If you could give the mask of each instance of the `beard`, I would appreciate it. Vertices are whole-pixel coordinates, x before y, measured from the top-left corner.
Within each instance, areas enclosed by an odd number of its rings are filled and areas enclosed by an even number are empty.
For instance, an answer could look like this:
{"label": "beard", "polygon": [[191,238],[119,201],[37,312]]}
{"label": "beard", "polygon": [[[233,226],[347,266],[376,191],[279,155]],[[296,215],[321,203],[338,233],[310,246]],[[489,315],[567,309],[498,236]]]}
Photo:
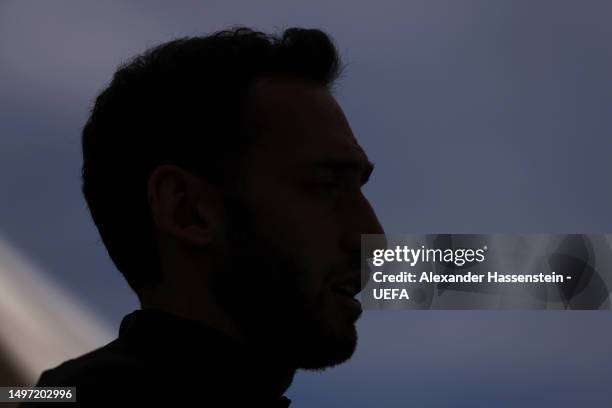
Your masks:
{"label": "beard", "polygon": [[[339,313],[330,292],[323,287],[316,295],[306,293],[304,282],[311,272],[288,251],[281,248],[282,242],[273,242],[255,224],[255,215],[242,198],[233,197],[228,207],[225,240],[217,249],[218,257],[211,288],[217,302],[235,324],[249,347],[259,354],[265,355],[297,368],[319,370],[339,364],[349,359],[356,350],[357,337],[354,320]],[[342,268],[334,266],[323,276],[335,276]]]}

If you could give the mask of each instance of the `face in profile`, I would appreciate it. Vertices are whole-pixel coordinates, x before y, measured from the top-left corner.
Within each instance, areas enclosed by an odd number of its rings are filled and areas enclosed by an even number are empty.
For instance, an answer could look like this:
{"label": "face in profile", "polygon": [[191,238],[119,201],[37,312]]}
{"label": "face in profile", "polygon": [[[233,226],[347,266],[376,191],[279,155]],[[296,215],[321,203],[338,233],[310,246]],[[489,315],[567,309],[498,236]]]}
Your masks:
{"label": "face in profile", "polygon": [[356,140],[340,107],[326,88],[298,79],[269,78],[258,80],[254,87],[255,108],[262,136],[246,157],[246,179],[242,194],[230,202],[227,213],[225,237],[216,274],[214,291],[217,299],[238,323],[252,344],[302,368],[319,369],[343,362],[353,354],[357,340],[355,324],[361,313],[361,305],[353,298],[360,290],[360,234],[383,234],[375,213],[361,191],[373,168]]}

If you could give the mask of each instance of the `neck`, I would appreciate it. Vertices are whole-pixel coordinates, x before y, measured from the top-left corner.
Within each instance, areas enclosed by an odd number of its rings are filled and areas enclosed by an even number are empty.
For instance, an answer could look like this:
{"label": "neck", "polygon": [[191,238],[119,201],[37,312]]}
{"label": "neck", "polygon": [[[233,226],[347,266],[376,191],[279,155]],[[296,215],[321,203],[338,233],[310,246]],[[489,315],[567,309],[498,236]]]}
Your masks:
{"label": "neck", "polygon": [[226,335],[236,342],[243,343],[244,341],[239,331],[234,323],[212,298],[210,294],[203,290],[200,285],[190,285],[178,288],[173,285],[166,285],[162,287],[140,292],[139,298],[142,309],[156,309],[183,318],[200,322],[211,328]]}
{"label": "neck", "polygon": [[[242,369],[250,380],[256,379],[254,383],[258,384],[257,389],[267,396],[281,396],[291,384],[297,368],[289,362],[258,349],[237,327],[231,319],[207,296],[192,297],[188,296],[177,296],[159,291],[140,295],[141,305],[142,310],[158,310],[170,315],[204,324],[227,337],[244,351],[244,355],[248,357],[249,361]],[[197,303],[191,300],[197,298]]]}

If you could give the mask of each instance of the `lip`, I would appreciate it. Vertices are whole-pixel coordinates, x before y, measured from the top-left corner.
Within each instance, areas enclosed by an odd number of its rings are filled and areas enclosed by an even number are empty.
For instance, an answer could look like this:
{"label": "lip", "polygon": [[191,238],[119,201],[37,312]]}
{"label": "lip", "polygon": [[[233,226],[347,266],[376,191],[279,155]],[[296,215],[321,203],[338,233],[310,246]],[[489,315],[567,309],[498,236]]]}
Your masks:
{"label": "lip", "polygon": [[361,279],[360,274],[352,274],[348,276],[334,281],[331,285],[331,290],[338,293],[343,294],[352,298],[356,295],[361,291]]}
{"label": "lip", "polygon": [[371,279],[371,275],[373,270],[373,266],[370,263],[368,259],[361,259],[361,267],[362,271],[364,279],[361,283],[362,283],[362,288],[365,288]]}
{"label": "lip", "polygon": [[349,295],[335,291],[333,291],[334,296],[336,296],[340,301],[348,306],[357,308],[361,309],[361,305],[360,301]]}
{"label": "lip", "polygon": [[362,313],[362,307],[360,302],[355,297],[361,290],[361,282],[359,274],[353,274],[347,277],[337,280],[331,286],[331,290],[340,304],[349,311],[349,313],[357,317]]}
{"label": "lip", "polygon": [[362,313],[362,306],[360,302],[354,298],[338,292],[333,292],[334,299],[335,299],[339,307],[345,312],[348,317],[350,321],[355,321],[359,318]]}

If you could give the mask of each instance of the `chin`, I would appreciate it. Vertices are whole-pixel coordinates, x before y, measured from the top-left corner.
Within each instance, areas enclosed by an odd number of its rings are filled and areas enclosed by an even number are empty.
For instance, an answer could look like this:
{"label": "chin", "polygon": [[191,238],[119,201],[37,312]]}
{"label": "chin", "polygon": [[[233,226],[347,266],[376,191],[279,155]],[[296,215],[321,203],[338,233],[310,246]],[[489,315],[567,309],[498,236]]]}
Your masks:
{"label": "chin", "polygon": [[350,359],[356,350],[357,340],[357,333],[354,325],[352,323],[350,327],[346,327],[340,332],[336,331],[332,334],[328,332],[328,334],[321,336],[316,339],[311,336],[308,342],[303,343],[297,360],[299,368],[310,370],[321,370],[338,365],[345,362]]}

